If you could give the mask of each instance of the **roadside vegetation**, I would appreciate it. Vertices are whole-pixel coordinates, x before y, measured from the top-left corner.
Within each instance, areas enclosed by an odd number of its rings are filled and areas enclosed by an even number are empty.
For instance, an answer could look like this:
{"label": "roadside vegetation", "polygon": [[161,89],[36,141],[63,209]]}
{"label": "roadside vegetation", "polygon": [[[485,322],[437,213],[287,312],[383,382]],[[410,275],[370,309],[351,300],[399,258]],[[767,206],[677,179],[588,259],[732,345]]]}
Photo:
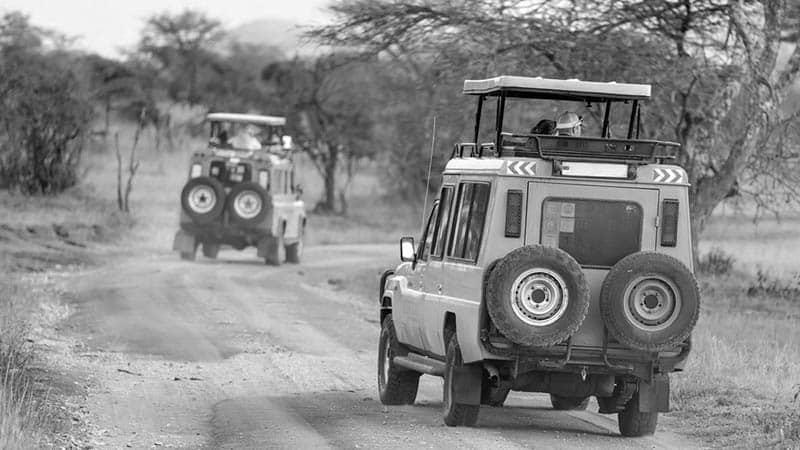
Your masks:
{"label": "roadside vegetation", "polygon": [[[36,305],[53,296],[31,296],[25,289],[24,275],[95,263],[109,254],[124,252],[167,253],[176,227],[179,191],[185,180],[189,153],[205,143],[204,114],[210,110],[285,115],[300,152],[295,155],[309,215],[309,244],[395,243],[400,235],[418,235],[426,191],[435,193],[439,178],[426,179],[430,147],[434,142],[433,174],[444,166],[452,144],[468,136],[465,100],[459,96],[462,79],[508,74],[653,83],[656,96],[643,117],[647,137],[678,141],[684,146],[680,159],[693,183],[692,206],[704,305],[686,372],[675,376],[672,414],[712,445],[800,445],[800,305],[799,218],[750,220],[766,211],[781,211],[798,205],[798,153],[800,105],[800,7],[788,1],[630,1],[512,2],[502,5],[484,0],[379,2],[350,0],[336,3],[334,24],[309,32],[312,38],[337,50],[302,58],[272,46],[241,43],[227,35],[222,23],[197,11],[153,15],[143,21],[140,42],[120,61],[71,50],[67,39],[14,12],[0,16],[0,268],[6,275],[0,283],[0,448],[37,447],[59,419],[43,406],[46,393],[31,380],[30,369],[37,356],[29,325],[37,323]],[[335,281],[372,301],[379,268],[367,268],[359,279]],[[719,209],[733,198],[752,212],[735,216],[720,216]]]}

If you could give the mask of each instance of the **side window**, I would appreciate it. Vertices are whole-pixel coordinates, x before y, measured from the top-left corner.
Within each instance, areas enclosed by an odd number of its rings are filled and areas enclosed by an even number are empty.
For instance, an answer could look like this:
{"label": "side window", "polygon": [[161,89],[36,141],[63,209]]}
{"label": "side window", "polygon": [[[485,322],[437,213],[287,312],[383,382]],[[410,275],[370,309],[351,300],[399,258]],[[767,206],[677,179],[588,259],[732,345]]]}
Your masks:
{"label": "side window", "polygon": [[444,252],[445,237],[449,228],[450,214],[454,189],[452,186],[443,186],[441,193],[439,207],[439,212],[432,245],[432,258],[441,259]]}
{"label": "side window", "polygon": [[427,260],[431,250],[434,236],[434,227],[435,223],[434,219],[437,217],[439,204],[435,203],[433,207],[426,226],[425,231],[422,237],[420,244],[422,248],[418,253],[420,254],[420,260]]}
{"label": "side window", "polygon": [[459,186],[457,209],[455,215],[457,219],[456,226],[453,232],[448,256],[473,261],[477,260],[484,226],[490,186],[484,183],[465,182]]}

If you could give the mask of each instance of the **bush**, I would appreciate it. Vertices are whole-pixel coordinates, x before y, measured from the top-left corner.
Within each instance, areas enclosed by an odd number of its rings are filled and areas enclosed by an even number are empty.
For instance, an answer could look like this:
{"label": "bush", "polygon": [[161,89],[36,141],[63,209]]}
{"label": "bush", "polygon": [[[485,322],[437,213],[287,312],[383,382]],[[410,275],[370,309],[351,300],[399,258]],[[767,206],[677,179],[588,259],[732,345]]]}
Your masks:
{"label": "bush", "polygon": [[771,276],[759,267],[757,271],[755,282],[748,287],[747,292],[748,296],[769,295],[786,299],[795,299],[800,298],[800,273],[796,273],[787,279]]}
{"label": "bush", "polygon": [[709,252],[698,259],[697,270],[701,273],[709,275],[725,275],[730,273],[733,269],[735,258],[731,255],[718,248],[714,248]]}
{"label": "bush", "polygon": [[63,54],[42,51],[40,42],[30,36],[36,37],[35,30],[31,28],[24,32],[19,31],[28,26],[25,18],[6,15],[0,21],[0,178],[4,187],[17,189],[27,194],[46,194],[60,192],[78,182],[77,169],[83,147],[83,139],[92,115],[92,108],[75,75],[68,67],[69,58]]}

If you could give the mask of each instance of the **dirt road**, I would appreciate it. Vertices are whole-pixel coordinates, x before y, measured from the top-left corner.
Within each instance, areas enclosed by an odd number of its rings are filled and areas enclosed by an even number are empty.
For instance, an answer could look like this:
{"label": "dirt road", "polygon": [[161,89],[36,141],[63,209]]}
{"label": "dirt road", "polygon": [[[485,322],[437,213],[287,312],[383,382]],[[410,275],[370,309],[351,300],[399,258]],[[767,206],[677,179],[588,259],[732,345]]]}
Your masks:
{"label": "dirt road", "polygon": [[182,262],[172,254],[134,256],[73,277],[69,282],[73,314],[63,329],[74,341],[74,369],[86,374],[87,395],[83,419],[89,426],[92,445],[119,448],[177,447],[182,448],[410,448],[653,448],[694,447],[698,445],[670,431],[670,418],[664,418],[656,437],[635,440],[618,437],[615,416],[602,416],[593,412],[557,412],[550,409],[548,396],[537,394],[512,394],[506,408],[482,408],[477,428],[450,428],[443,425],[440,413],[442,380],[423,376],[416,406],[385,407],[377,400],[376,380],[377,311],[372,297],[352,293],[351,278],[368,266],[378,272],[395,261],[396,246],[330,246],[307,249],[304,264],[266,267],[248,252],[223,251],[217,261]]}

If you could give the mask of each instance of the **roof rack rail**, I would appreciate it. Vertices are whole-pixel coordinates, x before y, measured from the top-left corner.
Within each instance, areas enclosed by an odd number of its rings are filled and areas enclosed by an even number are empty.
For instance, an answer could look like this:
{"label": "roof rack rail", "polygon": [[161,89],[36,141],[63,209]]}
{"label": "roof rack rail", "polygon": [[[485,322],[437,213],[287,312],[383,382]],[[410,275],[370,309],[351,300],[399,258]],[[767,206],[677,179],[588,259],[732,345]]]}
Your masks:
{"label": "roof rack rail", "polygon": [[643,164],[676,159],[680,144],[666,141],[630,139],[617,139],[585,137],[533,135],[502,133],[499,156],[533,157],[551,160],[556,159],[568,159],[588,161],[622,162],[632,164]]}

